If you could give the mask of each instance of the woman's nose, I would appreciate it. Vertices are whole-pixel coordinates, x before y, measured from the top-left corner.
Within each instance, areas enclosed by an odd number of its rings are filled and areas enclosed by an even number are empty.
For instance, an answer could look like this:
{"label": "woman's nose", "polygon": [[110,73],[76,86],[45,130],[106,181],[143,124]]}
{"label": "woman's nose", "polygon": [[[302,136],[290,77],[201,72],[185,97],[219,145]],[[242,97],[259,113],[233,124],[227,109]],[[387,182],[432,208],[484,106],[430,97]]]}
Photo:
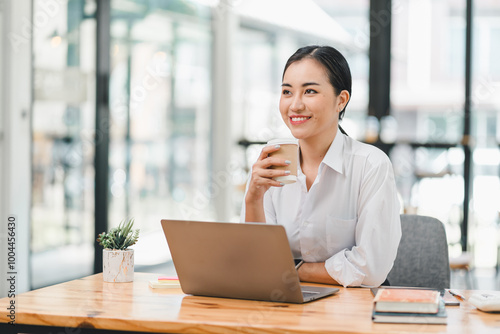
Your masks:
{"label": "woman's nose", "polygon": [[290,106],[290,109],[294,111],[298,110],[302,110],[304,107],[304,105],[301,96],[298,95],[294,97],[292,102]]}

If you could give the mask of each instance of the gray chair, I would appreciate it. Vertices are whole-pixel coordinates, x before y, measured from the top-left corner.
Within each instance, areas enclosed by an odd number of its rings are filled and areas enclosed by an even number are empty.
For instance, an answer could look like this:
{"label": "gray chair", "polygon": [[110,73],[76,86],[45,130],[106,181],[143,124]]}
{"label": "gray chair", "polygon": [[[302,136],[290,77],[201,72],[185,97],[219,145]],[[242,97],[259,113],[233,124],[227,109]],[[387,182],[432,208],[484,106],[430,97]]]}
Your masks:
{"label": "gray chair", "polygon": [[442,289],[450,287],[450,271],[447,240],[445,230],[442,222],[435,218],[425,216],[413,215],[401,215],[402,236],[395,262],[391,271],[388,276],[388,280],[391,286],[424,287]]}

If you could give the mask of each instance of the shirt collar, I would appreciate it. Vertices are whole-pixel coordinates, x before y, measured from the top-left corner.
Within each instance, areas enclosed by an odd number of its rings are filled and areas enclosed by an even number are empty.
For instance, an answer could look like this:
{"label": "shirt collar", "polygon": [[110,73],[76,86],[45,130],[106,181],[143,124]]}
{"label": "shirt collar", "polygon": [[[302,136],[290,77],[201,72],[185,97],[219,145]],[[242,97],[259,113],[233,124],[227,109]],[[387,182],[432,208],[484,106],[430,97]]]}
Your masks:
{"label": "shirt collar", "polygon": [[[318,175],[320,175],[323,168],[323,164],[328,166],[340,174],[344,174],[343,162],[344,160],[343,153],[344,149],[345,135],[338,131],[324,158],[320,166],[318,171]],[[298,170],[298,177],[305,188],[305,176],[303,173],[299,163]]]}
{"label": "shirt collar", "polygon": [[344,135],[338,130],[337,133],[324,158],[322,163],[326,164],[328,166],[342,175],[344,173],[343,166],[343,160],[344,140],[345,142]]}

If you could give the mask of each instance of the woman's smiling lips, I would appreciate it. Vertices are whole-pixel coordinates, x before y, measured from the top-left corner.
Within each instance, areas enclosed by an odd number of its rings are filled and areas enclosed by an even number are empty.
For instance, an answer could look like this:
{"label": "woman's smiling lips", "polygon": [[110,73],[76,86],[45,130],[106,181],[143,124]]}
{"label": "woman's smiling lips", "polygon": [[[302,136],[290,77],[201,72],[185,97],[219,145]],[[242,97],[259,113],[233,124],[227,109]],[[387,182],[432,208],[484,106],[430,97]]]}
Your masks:
{"label": "woman's smiling lips", "polygon": [[312,117],[308,116],[291,116],[289,117],[291,125],[296,125],[305,123],[307,121]]}

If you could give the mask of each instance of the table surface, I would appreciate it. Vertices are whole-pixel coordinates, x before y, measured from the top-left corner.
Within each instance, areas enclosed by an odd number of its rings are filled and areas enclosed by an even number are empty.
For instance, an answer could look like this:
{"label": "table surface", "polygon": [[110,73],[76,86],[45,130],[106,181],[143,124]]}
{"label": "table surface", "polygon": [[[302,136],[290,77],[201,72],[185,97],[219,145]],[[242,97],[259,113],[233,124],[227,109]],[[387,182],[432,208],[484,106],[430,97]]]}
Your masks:
{"label": "table surface", "polygon": [[[68,327],[79,327],[151,332],[197,333],[232,333],[236,331],[246,333],[396,333],[414,332],[445,333],[500,333],[500,314],[480,312],[465,300],[459,306],[447,306],[448,325],[396,324],[374,324],[371,319],[373,300],[370,290],[366,288],[341,288],[336,295],[304,304],[290,304],[194,296],[183,294],[180,288],[170,289],[153,289],[149,287],[148,282],[157,278],[157,274],[136,273],[133,283],[108,283],[102,281],[102,273],[56,285],[16,295],[16,323],[21,324]],[[10,299],[4,297],[0,302],[0,323],[8,322],[7,307]],[[461,291],[466,298],[476,291]]]}

